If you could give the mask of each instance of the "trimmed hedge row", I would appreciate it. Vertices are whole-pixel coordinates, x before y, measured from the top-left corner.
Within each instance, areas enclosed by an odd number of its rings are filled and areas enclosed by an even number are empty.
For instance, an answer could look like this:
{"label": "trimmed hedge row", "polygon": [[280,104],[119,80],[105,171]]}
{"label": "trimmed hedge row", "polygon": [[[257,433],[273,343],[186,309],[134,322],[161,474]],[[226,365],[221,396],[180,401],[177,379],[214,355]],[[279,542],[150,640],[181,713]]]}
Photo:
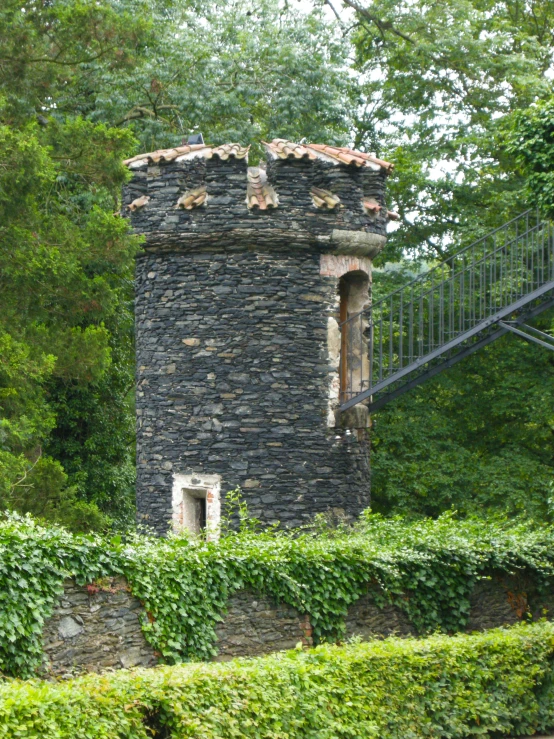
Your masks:
{"label": "trimmed hedge row", "polygon": [[167,739],[245,739],[415,739],[421,737],[474,737],[497,733],[523,736],[554,727],[554,625],[544,622],[470,635],[434,636],[421,640],[390,639],[337,647],[326,645],[307,651],[299,650],[268,657],[217,664],[196,664],[118,672],[102,676],[89,676],[64,683],[10,681],[0,685],[0,739],[144,739],[154,736]]}
{"label": "trimmed hedge row", "polygon": [[367,513],[350,529],[285,532],[254,532],[248,519],[239,533],[227,532],[218,544],[176,536],[160,540],[143,536],[104,538],[72,535],[57,527],[44,528],[32,520],[11,516],[0,523],[0,673],[30,678],[42,659],[42,628],[62,591],[64,578],[73,576],[80,585],[116,575],[125,575],[135,596],[144,604],[145,614],[142,626],[147,641],[170,663],[211,658],[215,653],[215,628],[224,615],[230,594],[246,587],[286,603],[309,615],[317,644],[343,639],[348,608],[370,588],[378,604],[392,603],[404,611],[420,634],[437,631],[454,632],[466,626],[470,608],[470,595],[477,581],[492,570],[507,573],[526,572],[540,591],[551,592],[554,575],[554,527],[514,522],[457,521],[450,516],[411,523],[395,519],[386,519]]}

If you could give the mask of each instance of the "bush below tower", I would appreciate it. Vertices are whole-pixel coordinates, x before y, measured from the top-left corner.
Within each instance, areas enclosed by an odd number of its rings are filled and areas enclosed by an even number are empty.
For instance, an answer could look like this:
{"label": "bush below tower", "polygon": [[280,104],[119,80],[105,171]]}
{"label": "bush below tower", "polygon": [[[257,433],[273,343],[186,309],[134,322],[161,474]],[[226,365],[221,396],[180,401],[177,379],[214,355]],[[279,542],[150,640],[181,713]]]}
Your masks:
{"label": "bush below tower", "polygon": [[481,737],[489,735],[528,735],[554,726],[553,658],[554,654],[554,625],[545,622],[471,635],[434,636],[421,640],[390,639],[340,647],[325,645],[309,651],[298,650],[269,657],[218,664],[196,664],[114,673],[104,676],[91,676],[59,684],[12,681],[0,685],[0,737],[24,739],[114,739],[144,739],[154,736],[170,739],[232,739],[245,738],[266,739],[415,739],[419,737]]}

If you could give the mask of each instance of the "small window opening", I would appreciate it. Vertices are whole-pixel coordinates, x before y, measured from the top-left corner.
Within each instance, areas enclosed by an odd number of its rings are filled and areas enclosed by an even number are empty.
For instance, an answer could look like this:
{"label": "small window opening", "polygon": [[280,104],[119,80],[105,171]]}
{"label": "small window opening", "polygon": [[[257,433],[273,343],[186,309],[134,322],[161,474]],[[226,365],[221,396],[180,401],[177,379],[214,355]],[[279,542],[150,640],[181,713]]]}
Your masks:
{"label": "small window opening", "polygon": [[206,491],[201,489],[189,489],[183,488],[179,513],[179,524],[182,529],[187,529],[196,534],[200,534],[206,527],[207,520],[206,499]]}
{"label": "small window opening", "polygon": [[196,498],[194,502],[195,502],[195,525],[198,531],[203,531],[206,527],[206,501],[205,496],[201,498]]}
{"label": "small window opening", "polygon": [[219,475],[190,475],[174,474],[172,510],[173,531],[180,532],[187,530],[196,535],[205,533],[208,540],[215,540],[218,536],[220,517],[220,486],[221,480]]}

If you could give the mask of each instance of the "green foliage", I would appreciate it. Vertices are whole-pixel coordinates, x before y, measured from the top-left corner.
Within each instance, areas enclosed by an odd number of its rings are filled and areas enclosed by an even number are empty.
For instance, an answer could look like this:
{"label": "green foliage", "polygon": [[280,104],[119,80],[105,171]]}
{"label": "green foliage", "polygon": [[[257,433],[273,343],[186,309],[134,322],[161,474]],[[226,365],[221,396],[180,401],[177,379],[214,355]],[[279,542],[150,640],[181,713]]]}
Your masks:
{"label": "green foliage", "polygon": [[165,22],[163,35],[145,52],[142,64],[123,78],[114,71],[107,71],[96,101],[96,109],[91,116],[130,126],[147,150],[177,143],[192,130],[201,130],[206,141],[213,143],[236,141],[255,145],[251,160],[261,153],[258,141],[277,137],[346,143],[355,103],[355,85],[347,72],[349,44],[334,25],[325,22],[319,9],[301,10],[277,0],[211,0],[202,3],[188,2],[175,3]]}
{"label": "green foliage", "polygon": [[371,3],[343,0],[343,5],[356,9],[356,28],[353,39],[357,52],[356,68],[360,74],[360,96],[366,103],[356,121],[356,144],[377,150],[396,164],[395,176],[389,180],[391,196],[402,219],[388,246],[389,260],[394,246],[397,257],[407,251],[439,257],[454,244],[466,243],[529,206],[523,179],[505,145],[503,118],[551,96],[553,86],[545,74],[552,64],[554,12],[552,0],[532,0],[523,4],[517,0],[446,0],[442,2],[375,0]]}
{"label": "green foliage", "polygon": [[552,217],[554,213],[554,100],[550,99],[524,110],[516,112],[506,120],[503,133],[506,137],[506,149],[513,157],[526,181],[526,185],[530,198],[547,214]]}
{"label": "green foliage", "polygon": [[[88,476],[86,496],[74,469],[61,467],[65,455],[50,442],[51,435],[75,413],[75,402],[64,415],[62,404],[73,391],[86,404],[91,424],[103,407],[121,408],[119,423],[103,424],[104,443],[118,448],[111,454],[97,455],[96,464],[120,468],[127,465],[132,453],[129,430],[132,414],[127,398],[132,380],[132,320],[131,313],[133,257],[138,247],[121,219],[113,215],[117,193],[127,174],[120,160],[134,143],[129,133],[78,119],[59,124],[54,122],[45,130],[33,123],[18,129],[0,125],[0,140],[6,153],[5,165],[0,171],[0,288],[3,297],[0,333],[2,348],[0,366],[0,506],[26,512],[84,530],[106,526],[108,519],[100,513],[97,503],[111,513],[104,494]],[[74,440],[89,449],[95,435],[89,431]]]}
{"label": "green foliage", "polygon": [[554,721],[552,706],[553,689],[554,625],[543,623],[456,637],[434,636],[424,640],[394,639],[342,646],[322,646],[310,651],[296,650],[267,657],[220,664],[183,666],[118,672],[103,676],[91,676],[55,684],[36,681],[4,683],[0,688],[0,737],[17,737],[24,739],[67,739],[86,736],[90,739],[145,739],[153,735],[173,738],[234,739],[238,737],[294,739],[378,738],[487,736],[491,734],[528,735],[551,728]]}
{"label": "green foliage", "polygon": [[0,94],[6,98],[9,120],[15,123],[46,112],[51,106],[63,116],[81,114],[98,85],[98,71],[107,67],[120,74],[132,69],[142,48],[152,41],[151,4],[144,0],[129,0],[123,3],[112,0],[93,2],[86,0],[55,0],[48,2],[5,0],[0,7]]}
{"label": "green foliage", "polygon": [[75,577],[80,584],[93,582],[96,578],[124,574],[146,611],[142,629],[151,645],[170,663],[211,658],[215,653],[215,627],[222,618],[230,594],[244,588],[263,593],[309,614],[316,642],[335,641],[344,637],[344,620],[349,606],[369,589],[378,604],[393,603],[404,611],[420,633],[438,630],[457,631],[468,621],[470,594],[477,580],[494,571],[509,573],[526,571],[541,585],[554,577],[554,528],[522,524],[501,525],[476,520],[457,522],[450,516],[408,524],[399,519],[385,519],[367,512],[353,529],[255,533],[249,530],[224,536],[218,544],[179,537],[162,539],[134,536],[124,539],[74,536],[58,528],[44,528],[27,519],[9,517],[0,527],[0,588],[2,604],[0,626],[0,670],[5,674],[29,676],[38,665],[40,653],[40,633],[65,577]]}
{"label": "green foliage", "polygon": [[[453,507],[460,513],[484,515],[525,515],[538,521],[552,520],[551,486],[554,475],[554,385],[548,378],[554,378],[554,355],[541,347],[507,335],[433,379],[392,402],[373,416],[372,441],[372,504],[374,509],[387,514],[435,516]],[[374,291],[379,296],[391,290],[391,282],[401,271],[375,274]],[[549,311],[536,319],[533,324],[544,331],[552,330],[553,313]]]}

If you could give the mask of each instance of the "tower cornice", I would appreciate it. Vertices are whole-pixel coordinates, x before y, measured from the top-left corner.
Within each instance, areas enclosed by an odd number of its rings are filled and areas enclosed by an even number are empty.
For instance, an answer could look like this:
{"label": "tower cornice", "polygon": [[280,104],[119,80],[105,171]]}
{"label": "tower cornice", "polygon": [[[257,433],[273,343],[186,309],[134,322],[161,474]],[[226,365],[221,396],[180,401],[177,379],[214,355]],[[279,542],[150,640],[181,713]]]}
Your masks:
{"label": "tower cornice", "polygon": [[385,182],[394,165],[367,154],[346,148],[315,144],[295,144],[279,138],[266,144],[267,162],[257,167],[248,167],[248,148],[237,144],[226,144],[213,147],[202,144],[177,147],[135,156],[125,162],[134,175],[124,190],[123,211],[131,220],[134,230],[145,236],[145,248],[157,251],[177,251],[201,250],[206,247],[234,250],[243,248],[265,250],[309,247],[320,249],[322,253],[345,254],[374,258],[385,245],[387,224],[389,217],[384,198]]}

